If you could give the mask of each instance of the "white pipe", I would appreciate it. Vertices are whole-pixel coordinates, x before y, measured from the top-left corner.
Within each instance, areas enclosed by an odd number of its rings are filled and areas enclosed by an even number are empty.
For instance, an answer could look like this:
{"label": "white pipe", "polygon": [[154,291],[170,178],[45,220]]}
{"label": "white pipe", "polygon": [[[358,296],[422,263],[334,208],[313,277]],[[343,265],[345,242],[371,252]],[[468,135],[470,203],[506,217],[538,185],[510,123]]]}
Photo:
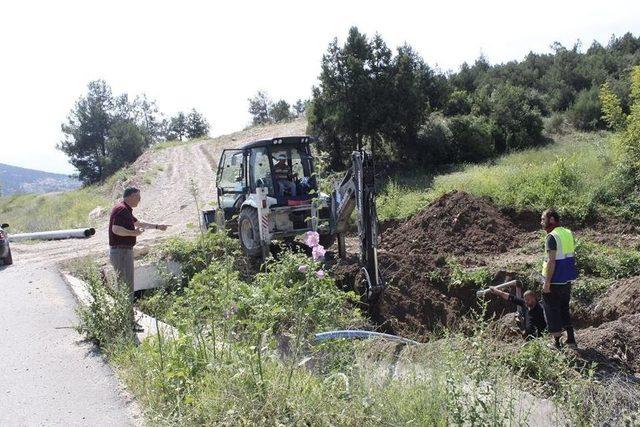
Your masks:
{"label": "white pipe", "polygon": [[29,233],[22,233],[9,235],[9,241],[14,242],[29,240],[56,240],[74,238],[87,238],[92,236],[96,233],[94,228],[82,228],[80,229],[74,229],[50,231]]}
{"label": "white pipe", "polygon": [[[499,285],[495,286],[496,289],[500,289],[507,288],[513,286],[517,284],[517,280],[513,280],[506,282]],[[489,292],[492,290],[488,289],[485,289],[483,290],[477,291],[476,295],[477,295],[478,298],[483,297]]]}
{"label": "white pipe", "polygon": [[335,331],[331,331],[315,334],[315,339],[318,341],[329,339],[344,338],[354,339],[355,338],[380,338],[405,344],[415,345],[420,343],[416,341],[393,335],[371,331],[357,330],[337,330]]}

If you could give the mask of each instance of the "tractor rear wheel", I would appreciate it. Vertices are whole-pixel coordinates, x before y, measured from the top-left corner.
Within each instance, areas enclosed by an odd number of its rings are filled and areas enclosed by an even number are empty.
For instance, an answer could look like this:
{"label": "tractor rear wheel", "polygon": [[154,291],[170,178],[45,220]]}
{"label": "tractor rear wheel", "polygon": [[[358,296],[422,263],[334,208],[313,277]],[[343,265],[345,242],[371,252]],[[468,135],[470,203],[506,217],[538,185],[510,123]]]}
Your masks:
{"label": "tractor rear wheel", "polygon": [[242,249],[247,256],[256,257],[261,255],[261,247],[257,209],[251,208],[245,208],[240,213],[238,217],[238,234]]}

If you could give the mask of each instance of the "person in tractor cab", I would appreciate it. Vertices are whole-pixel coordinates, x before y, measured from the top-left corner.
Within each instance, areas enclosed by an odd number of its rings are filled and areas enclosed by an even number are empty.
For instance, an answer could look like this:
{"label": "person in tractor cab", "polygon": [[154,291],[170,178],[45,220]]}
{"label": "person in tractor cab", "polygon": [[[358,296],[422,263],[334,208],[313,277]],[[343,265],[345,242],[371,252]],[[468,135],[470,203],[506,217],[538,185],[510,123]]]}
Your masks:
{"label": "person in tractor cab", "polygon": [[281,197],[285,197],[287,192],[289,193],[289,197],[295,198],[297,195],[297,190],[295,181],[296,175],[291,170],[287,162],[287,157],[285,153],[281,153],[276,156],[277,161],[274,166],[275,181],[276,181],[278,188],[278,195]]}
{"label": "person in tractor cab", "polygon": [[546,331],[547,326],[543,308],[539,302],[535,293],[530,290],[525,291],[522,298],[510,293],[503,291],[493,286],[489,288],[492,293],[514,304],[524,308],[524,323],[525,327],[524,334],[525,339],[528,340],[539,337]]}

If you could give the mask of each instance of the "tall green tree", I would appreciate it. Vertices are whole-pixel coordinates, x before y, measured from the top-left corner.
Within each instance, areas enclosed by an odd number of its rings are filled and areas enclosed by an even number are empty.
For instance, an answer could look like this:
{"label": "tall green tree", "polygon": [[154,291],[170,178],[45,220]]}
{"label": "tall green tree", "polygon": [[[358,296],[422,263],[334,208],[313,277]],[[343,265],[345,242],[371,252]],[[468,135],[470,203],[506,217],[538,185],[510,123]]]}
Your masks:
{"label": "tall green tree", "polygon": [[386,45],[380,35],[376,35],[370,40],[353,26],[343,47],[334,40],[323,57],[319,87],[314,88],[311,108],[308,116],[310,125],[314,131],[322,136],[321,147],[329,152],[331,167],[343,168],[350,152],[367,144],[376,144],[387,156],[394,154],[402,161],[418,162],[416,154],[420,149],[417,139],[418,130],[434,104],[441,107],[446,80],[437,80],[436,74],[409,45],[400,46],[395,56]]}
{"label": "tall green tree", "polygon": [[249,99],[249,112],[252,116],[252,121],[253,125],[262,125],[267,124],[271,122],[271,117],[270,112],[272,105],[272,101],[265,92],[259,91],[254,97]]}
{"label": "tall green tree", "polygon": [[188,136],[188,123],[187,116],[182,112],[178,112],[176,115],[170,118],[169,123],[168,129],[166,137],[169,140],[178,140],[182,141],[184,139]]}
{"label": "tall green tree", "polygon": [[384,78],[382,74],[388,71],[390,54],[381,38],[377,38],[374,47],[356,27],[352,27],[344,46],[340,48],[336,39],[330,44],[327,52],[323,55],[320,78],[320,86],[313,89],[313,104],[309,118],[310,126],[318,133],[323,135],[321,147],[329,151],[331,168],[342,169],[349,152],[376,137],[380,130],[380,121],[387,111],[388,99],[384,97],[376,97],[375,88],[385,87],[380,82]]}
{"label": "tall green tree", "polygon": [[295,116],[296,117],[301,117],[305,114],[306,106],[306,102],[301,99],[299,99],[293,104],[293,108]]}
{"label": "tall green tree", "polygon": [[187,118],[187,127],[186,131],[189,138],[198,138],[202,137],[207,136],[210,128],[210,126],[205,117],[195,109],[192,109]]}
{"label": "tall green tree", "polygon": [[277,123],[288,121],[292,119],[293,117],[289,103],[284,100],[279,100],[270,108],[269,114],[271,121]]}
{"label": "tall green tree", "polygon": [[118,120],[110,127],[107,142],[107,146],[108,158],[105,160],[104,171],[105,176],[109,176],[117,171],[125,165],[133,163],[144,151],[147,146],[145,140],[145,131],[134,122],[130,120]]}
{"label": "tall green tree", "polygon": [[80,97],[62,127],[65,138],[57,145],[59,149],[69,156],[71,164],[78,170],[79,179],[86,184],[99,182],[128,163],[132,163],[147,147],[158,140],[160,128],[159,114],[155,102],[144,95],[136,96],[132,102],[127,94],[113,95],[111,88],[104,80],[96,80],[89,83],[86,95]]}
{"label": "tall green tree", "polygon": [[110,127],[114,119],[113,114],[114,100],[110,86],[103,79],[89,82],[87,94],[78,100],[67,118],[67,122],[62,125],[62,131],[65,136],[57,147],[69,157],[71,163],[78,171],[79,179],[84,183],[95,183],[105,178],[105,165],[108,158],[107,141]]}
{"label": "tall green tree", "polygon": [[135,120],[142,131],[146,146],[149,146],[163,137],[163,127],[161,115],[157,106],[155,100],[149,99],[145,93],[136,97],[133,103],[134,107]]}

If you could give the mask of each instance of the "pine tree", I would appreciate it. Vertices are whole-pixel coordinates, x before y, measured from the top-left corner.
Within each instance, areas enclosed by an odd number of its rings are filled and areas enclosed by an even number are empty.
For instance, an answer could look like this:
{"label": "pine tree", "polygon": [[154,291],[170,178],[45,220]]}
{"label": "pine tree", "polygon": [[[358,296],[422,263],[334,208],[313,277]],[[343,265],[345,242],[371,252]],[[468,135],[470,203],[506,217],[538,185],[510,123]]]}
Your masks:
{"label": "pine tree", "polygon": [[252,116],[253,125],[262,125],[270,123],[272,120],[270,112],[272,106],[272,102],[266,93],[258,91],[255,97],[249,99],[249,112]]}
{"label": "pine tree", "polygon": [[188,128],[187,116],[182,112],[178,112],[175,116],[170,119],[168,132],[166,138],[169,140],[178,140],[182,141],[187,135],[187,126]]}
{"label": "pine tree", "polygon": [[192,109],[187,118],[187,135],[190,139],[203,137],[208,135],[210,127],[208,121],[198,112],[194,109]]}
{"label": "pine tree", "polygon": [[62,131],[65,135],[65,139],[56,146],[70,158],[70,162],[78,171],[80,180],[85,183],[96,183],[105,177],[104,169],[108,154],[107,149],[107,140],[110,127],[113,121],[114,100],[110,86],[103,80],[89,82],[87,95],[77,101],[74,108],[67,117],[67,123],[62,124]]}
{"label": "pine tree", "polygon": [[272,122],[276,123],[288,121],[292,119],[293,115],[291,112],[291,108],[289,104],[284,100],[280,100],[274,104],[269,112],[270,117]]}

